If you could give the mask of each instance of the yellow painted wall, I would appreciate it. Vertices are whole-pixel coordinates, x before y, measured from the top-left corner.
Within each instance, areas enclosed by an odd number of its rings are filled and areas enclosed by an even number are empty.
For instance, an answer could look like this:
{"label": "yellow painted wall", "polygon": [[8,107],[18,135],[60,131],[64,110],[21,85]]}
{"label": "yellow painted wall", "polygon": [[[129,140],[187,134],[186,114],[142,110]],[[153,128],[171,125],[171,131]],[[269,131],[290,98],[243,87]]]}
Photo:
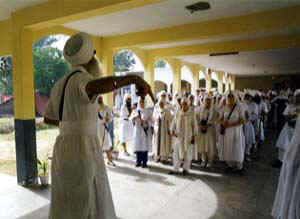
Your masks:
{"label": "yellow painted wall", "polygon": [[291,84],[293,83],[298,84],[298,88],[300,86],[300,82],[299,77],[300,75],[296,76],[292,76],[295,78],[293,78],[290,76],[276,76],[272,77],[270,76],[250,77],[242,78],[244,77],[236,77],[236,89],[239,90],[247,89],[247,88],[251,89],[255,89],[259,90],[260,89],[267,90],[272,89],[273,85],[277,83],[279,83],[286,80],[290,82]]}

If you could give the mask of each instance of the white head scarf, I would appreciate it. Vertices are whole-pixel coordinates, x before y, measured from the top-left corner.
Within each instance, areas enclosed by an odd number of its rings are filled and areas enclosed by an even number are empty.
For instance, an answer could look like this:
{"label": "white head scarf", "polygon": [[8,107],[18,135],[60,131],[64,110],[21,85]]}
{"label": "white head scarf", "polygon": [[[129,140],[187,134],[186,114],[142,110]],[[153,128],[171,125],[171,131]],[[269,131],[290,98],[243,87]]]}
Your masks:
{"label": "white head scarf", "polygon": [[95,51],[91,37],[86,33],[81,32],[79,33],[74,35],[69,38],[64,47],[63,53],[66,60],[73,66],[77,66],[81,65],[86,64],[92,59],[95,54]]}

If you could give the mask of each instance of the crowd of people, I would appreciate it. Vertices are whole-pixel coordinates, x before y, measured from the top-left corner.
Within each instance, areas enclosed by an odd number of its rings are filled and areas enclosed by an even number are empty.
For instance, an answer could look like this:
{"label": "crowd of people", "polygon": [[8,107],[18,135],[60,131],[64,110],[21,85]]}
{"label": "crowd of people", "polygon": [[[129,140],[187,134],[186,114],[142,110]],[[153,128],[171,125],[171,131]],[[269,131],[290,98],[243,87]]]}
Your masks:
{"label": "crowd of people", "polygon": [[[270,126],[274,125],[278,126],[282,123],[276,115],[280,115],[278,104],[281,96],[276,96],[274,91],[266,93],[250,90],[228,92],[222,95],[217,93],[208,92],[204,89],[197,89],[194,95],[185,93],[172,95],[163,90],[157,94],[157,100],[154,106],[146,107],[144,98],[139,98],[137,103],[132,103],[130,94],[125,94],[121,111],[115,112],[107,106],[103,104],[102,97],[99,98],[99,113],[108,115],[99,119],[100,127],[108,123],[113,115],[119,117],[119,140],[126,156],[130,156],[127,149],[128,142],[132,142],[133,151],[136,155],[136,166],[147,168],[148,157],[154,158],[155,161],[164,164],[173,164],[173,169],[169,174],[187,174],[190,169],[192,162],[198,162],[202,168],[213,168],[216,161],[226,162],[227,167],[226,171],[239,174],[244,174],[244,162],[250,162],[265,138],[265,126],[270,122]],[[99,138],[105,150],[112,147],[111,141],[104,141],[103,134]],[[115,166],[110,154],[108,156],[108,164]],[[109,136],[109,130],[106,129],[106,136]],[[288,102],[284,102],[285,106],[290,106]],[[281,141],[285,140],[285,133]],[[290,111],[295,108],[288,107]],[[104,129],[100,129],[102,133]]]}
{"label": "crowd of people", "polygon": [[[227,165],[226,172],[244,175],[244,162],[252,162],[252,158],[257,154],[265,139],[265,127],[267,126],[277,132],[278,138],[275,146],[278,150],[278,159],[273,162],[272,167],[279,168],[283,165],[272,214],[276,219],[289,218],[299,218],[300,204],[299,145],[299,137],[295,133],[297,119],[300,111],[300,90],[293,92],[289,90],[280,92],[270,91],[266,93],[247,89],[243,92],[235,91],[228,92],[224,95],[208,93],[203,89],[197,89],[195,95],[177,93],[173,96],[165,91],[161,91],[157,96],[157,101],[154,107],[146,107],[144,98],[139,98],[138,103],[132,104],[130,94],[125,94],[124,103],[119,114],[115,113],[120,119],[120,140],[126,156],[130,156],[127,150],[127,143],[133,140],[133,150],[136,155],[136,167],[147,168],[148,156],[154,157],[155,161],[167,165],[173,164],[173,170],[168,174],[188,174],[193,162],[197,162],[203,168],[212,168],[216,162],[223,162]],[[100,113],[106,112],[107,106],[103,107],[103,101],[100,101]],[[115,166],[110,154],[108,164]],[[106,122],[110,120],[111,116],[107,116]],[[99,124],[104,124],[101,119]],[[105,151],[109,148],[106,144]],[[114,114],[110,109],[110,115]],[[300,132],[298,123],[298,134]]]}
{"label": "crowd of people", "polygon": [[[266,125],[276,129],[279,135],[276,145],[279,149],[279,158],[273,163],[274,167],[281,167],[281,173],[276,197],[272,213],[276,219],[300,219],[300,134],[300,119],[299,115],[300,91],[283,91],[279,93],[272,91],[265,93],[253,90],[231,91],[224,94],[215,94],[197,88],[195,95],[176,93],[174,96],[164,91],[159,93],[154,106],[148,107],[145,101],[145,96],[149,95],[153,100],[154,96],[148,83],[141,78],[133,75],[123,76],[101,77],[101,69],[91,37],[85,33],[78,33],[69,38],[64,48],[64,57],[72,65],[72,71],[60,79],[53,87],[49,101],[47,105],[44,120],[46,124],[59,126],[59,134],[54,145],[51,174],[51,202],[49,219],[66,218],[115,219],[116,215],[102,152],[106,152],[109,165],[115,165],[111,151],[112,144],[109,125],[114,117],[118,116],[120,120],[119,129],[119,138],[125,155],[128,156],[128,142],[132,142],[133,151],[136,155],[136,167],[148,168],[148,158],[153,157],[155,161],[167,165],[172,164],[173,168],[170,174],[189,174],[192,162],[198,162],[204,168],[212,168],[218,160],[227,165],[226,172],[243,175],[246,162],[250,162],[261,146],[265,138],[264,129]],[[130,95],[125,94],[122,108],[119,112],[115,112],[103,103],[102,94],[110,92],[132,84],[137,86],[139,99],[137,103],[132,103]]]}

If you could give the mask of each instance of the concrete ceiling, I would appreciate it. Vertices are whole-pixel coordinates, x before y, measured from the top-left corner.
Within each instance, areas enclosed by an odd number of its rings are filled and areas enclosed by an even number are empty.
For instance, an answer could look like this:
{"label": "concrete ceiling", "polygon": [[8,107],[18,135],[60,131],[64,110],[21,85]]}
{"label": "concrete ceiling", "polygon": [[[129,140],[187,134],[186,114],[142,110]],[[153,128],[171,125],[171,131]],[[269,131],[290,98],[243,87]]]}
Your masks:
{"label": "concrete ceiling", "polygon": [[207,0],[211,5],[211,9],[206,11],[198,12],[192,14],[184,8],[186,6],[200,1],[198,0],[172,0],[166,2],[120,12],[91,18],[67,24],[65,26],[78,30],[87,32],[91,34],[102,36],[110,36],[161,28],[178,25],[198,22],[220,18],[242,15],[262,11],[298,5],[300,4],[299,0],[228,0],[224,1],[220,0]]}
{"label": "concrete ceiling", "polygon": [[288,48],[286,49],[280,49],[263,51],[247,52],[242,52],[237,55],[233,55],[215,56],[204,55],[183,57],[177,57],[184,61],[202,65],[212,69],[231,73],[238,76],[259,76],[292,74],[300,73],[300,48]]}
{"label": "concrete ceiling", "polygon": [[9,18],[13,12],[17,10],[35,5],[43,2],[47,2],[49,0],[0,0],[0,20],[3,20]]}

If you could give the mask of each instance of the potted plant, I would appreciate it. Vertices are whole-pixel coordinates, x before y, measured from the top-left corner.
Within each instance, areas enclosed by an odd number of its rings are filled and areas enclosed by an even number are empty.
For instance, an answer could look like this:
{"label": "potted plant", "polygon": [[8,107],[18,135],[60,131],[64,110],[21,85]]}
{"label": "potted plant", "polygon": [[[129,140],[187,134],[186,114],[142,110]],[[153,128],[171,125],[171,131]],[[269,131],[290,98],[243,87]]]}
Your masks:
{"label": "potted plant", "polygon": [[49,185],[49,160],[48,155],[46,159],[41,161],[40,159],[36,160],[38,161],[38,170],[40,181],[42,186],[46,186]]}

